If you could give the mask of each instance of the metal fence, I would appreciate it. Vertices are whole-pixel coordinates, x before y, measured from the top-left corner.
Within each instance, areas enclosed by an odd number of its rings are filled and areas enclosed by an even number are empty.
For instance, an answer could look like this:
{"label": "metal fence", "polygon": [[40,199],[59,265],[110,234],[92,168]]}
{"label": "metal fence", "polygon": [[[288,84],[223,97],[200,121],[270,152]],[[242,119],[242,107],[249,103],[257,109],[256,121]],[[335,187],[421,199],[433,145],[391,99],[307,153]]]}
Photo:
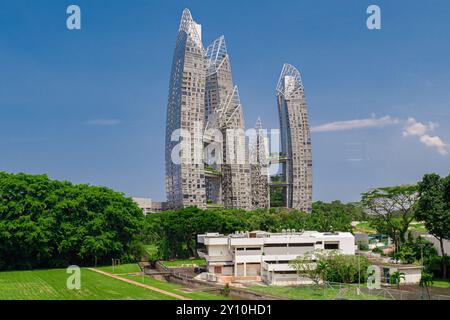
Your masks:
{"label": "metal fence", "polygon": [[345,294],[350,291],[361,297],[361,299],[369,298],[391,300],[450,300],[450,295],[434,294],[431,287],[429,292],[424,288],[412,291],[404,290],[400,290],[390,287],[382,287],[379,289],[369,289],[363,284],[349,284],[339,283],[325,282],[321,285],[326,289],[332,289],[336,290],[336,299],[345,299]]}

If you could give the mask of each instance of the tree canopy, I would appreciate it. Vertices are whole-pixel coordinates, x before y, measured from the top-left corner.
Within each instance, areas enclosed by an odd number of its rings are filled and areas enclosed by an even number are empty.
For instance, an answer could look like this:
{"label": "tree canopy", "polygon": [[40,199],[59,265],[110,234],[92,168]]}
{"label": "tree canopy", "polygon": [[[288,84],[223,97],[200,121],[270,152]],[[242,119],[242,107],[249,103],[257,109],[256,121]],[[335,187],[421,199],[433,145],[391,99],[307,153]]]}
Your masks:
{"label": "tree canopy", "polygon": [[402,185],[399,186],[376,188],[362,194],[362,203],[364,207],[371,216],[371,222],[376,227],[379,232],[386,234],[391,237],[397,250],[407,239],[407,234],[409,226],[414,219],[414,212],[415,204],[418,198],[417,185]]}
{"label": "tree canopy", "polygon": [[0,270],[5,269],[60,267],[72,264],[83,265],[92,265],[96,262],[103,263],[110,262],[112,258],[126,259],[130,257],[134,238],[139,234],[144,218],[143,213],[131,199],[106,187],[100,187],[83,184],[79,185],[49,179],[47,175],[11,174],[0,171]]}
{"label": "tree canopy", "polygon": [[440,249],[442,256],[442,263],[443,275],[445,279],[447,273],[445,260],[444,239],[450,239],[450,174],[445,179],[436,174],[428,174],[423,177],[422,181],[418,184],[420,197],[417,205],[416,216],[418,220],[424,221],[426,229],[440,241]]}

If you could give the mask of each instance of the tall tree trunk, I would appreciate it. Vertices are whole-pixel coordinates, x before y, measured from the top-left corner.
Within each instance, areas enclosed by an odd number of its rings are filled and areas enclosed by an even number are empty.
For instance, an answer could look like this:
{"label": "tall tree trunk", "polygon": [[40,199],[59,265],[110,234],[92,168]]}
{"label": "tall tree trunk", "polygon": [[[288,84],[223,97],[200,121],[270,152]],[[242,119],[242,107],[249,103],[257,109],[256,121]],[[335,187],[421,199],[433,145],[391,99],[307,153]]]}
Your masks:
{"label": "tall tree trunk", "polygon": [[441,260],[442,268],[442,274],[444,279],[448,278],[447,277],[447,270],[446,259],[446,255],[444,249],[444,240],[443,238],[439,238],[441,252],[442,256]]}

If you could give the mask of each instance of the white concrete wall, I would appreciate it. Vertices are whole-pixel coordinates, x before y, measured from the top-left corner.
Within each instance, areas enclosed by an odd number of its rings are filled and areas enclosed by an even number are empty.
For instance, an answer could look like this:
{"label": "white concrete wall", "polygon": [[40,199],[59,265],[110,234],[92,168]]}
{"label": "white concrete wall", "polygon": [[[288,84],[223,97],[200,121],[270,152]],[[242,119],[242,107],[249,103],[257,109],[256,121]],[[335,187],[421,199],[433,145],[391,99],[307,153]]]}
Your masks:
{"label": "white concrete wall", "polygon": [[400,270],[401,273],[404,273],[405,277],[404,281],[403,278],[400,283],[403,284],[416,284],[420,283],[421,275],[421,270],[415,269],[409,269],[407,270]]}
{"label": "white concrete wall", "polygon": [[220,256],[225,258],[225,257],[233,255],[231,254],[233,253],[229,250],[227,245],[212,245],[208,246],[208,256],[212,256],[210,257],[216,256]]}

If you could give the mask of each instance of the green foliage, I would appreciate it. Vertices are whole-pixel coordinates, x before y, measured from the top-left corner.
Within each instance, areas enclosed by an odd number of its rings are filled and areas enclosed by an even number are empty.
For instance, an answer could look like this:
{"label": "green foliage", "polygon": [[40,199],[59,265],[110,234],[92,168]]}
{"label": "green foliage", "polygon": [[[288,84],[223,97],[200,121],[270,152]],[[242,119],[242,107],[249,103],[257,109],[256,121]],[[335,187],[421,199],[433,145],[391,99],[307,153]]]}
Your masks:
{"label": "green foliage", "polygon": [[317,285],[319,284],[322,279],[324,279],[324,273],[327,266],[322,252],[316,252],[313,254],[312,252],[308,252],[303,255],[289,262],[290,267],[295,270],[296,270],[299,275],[307,277]]}
{"label": "green foliage", "polygon": [[143,222],[143,213],[131,199],[108,188],[85,185],[76,185],[66,182],[51,180],[45,175],[11,174],[0,172],[0,270],[26,268],[60,267],[72,264],[83,265],[92,265],[96,262],[100,263],[109,263],[112,257],[125,261],[131,259],[133,254],[137,254],[137,244],[133,241]]}
{"label": "green foliage", "polygon": [[362,213],[362,209],[354,204],[344,204],[339,201],[334,201],[330,203],[326,203],[319,201],[312,204],[311,225],[316,228],[312,230],[323,231],[321,232],[331,231],[352,232],[351,222],[354,220],[360,220]]}
{"label": "green foliage", "polygon": [[427,292],[428,297],[431,298],[430,294],[429,287],[430,286],[434,284],[433,277],[434,276],[430,273],[425,272],[427,271],[422,270],[422,272],[420,282],[419,284],[420,286],[425,288]]}
{"label": "green foliage", "polygon": [[422,182],[419,182],[419,191],[420,197],[416,214],[417,219],[425,222],[425,226],[428,231],[437,238],[450,239],[450,174],[445,179],[436,174],[428,174],[423,177]]}
{"label": "green foliage", "polygon": [[427,271],[422,271],[420,282],[420,286],[423,287],[428,287],[432,285],[433,285],[434,281],[433,280],[433,275],[430,273],[425,272]]}
{"label": "green foliage", "polygon": [[290,262],[290,265],[301,274],[304,274],[317,284],[322,280],[331,282],[346,283],[356,283],[359,281],[364,282],[367,278],[367,269],[370,264],[368,258],[361,256],[339,254],[337,251],[318,251],[313,254],[309,253]]}
{"label": "green foliage", "polygon": [[422,255],[424,260],[424,265],[426,265],[428,259],[433,256],[437,256],[437,253],[433,246],[427,241],[419,236],[415,240],[410,237],[409,238],[396,253],[392,256],[403,263],[410,264],[417,263],[421,263]]}
{"label": "green foliage", "polygon": [[439,240],[442,254],[442,259],[441,264],[443,277],[447,278],[447,272],[446,257],[443,243],[444,239],[450,239],[450,174],[445,179],[436,174],[426,174],[418,185],[420,197],[416,212],[416,216],[418,220],[424,221],[426,229]]}
{"label": "green foliage", "polygon": [[230,291],[231,291],[228,283],[226,283],[224,287],[221,290],[221,294],[226,297],[228,297],[230,293]]}
{"label": "green foliage", "polygon": [[353,255],[346,255],[335,253],[333,253],[326,258],[323,268],[324,272],[324,280],[332,282],[347,283],[357,283],[360,277],[360,281],[362,282],[366,281],[367,277],[367,269],[370,264],[368,259],[366,257]]}
{"label": "green foliage", "polygon": [[398,290],[400,288],[400,284],[402,279],[405,280],[405,274],[400,272],[401,271],[396,270],[396,271],[390,273],[389,277],[389,281],[391,285],[396,285]]}
{"label": "green foliage", "polygon": [[391,187],[376,188],[362,194],[362,204],[365,209],[370,215],[370,224],[376,228],[378,232],[388,235],[392,239],[397,250],[399,250],[401,246],[406,240],[406,236],[410,225],[414,218],[414,211],[418,196],[417,186],[413,185],[403,185]]}
{"label": "green foliage", "polygon": [[378,247],[376,247],[372,249],[372,252],[375,253],[383,255],[384,253],[382,249]]}

